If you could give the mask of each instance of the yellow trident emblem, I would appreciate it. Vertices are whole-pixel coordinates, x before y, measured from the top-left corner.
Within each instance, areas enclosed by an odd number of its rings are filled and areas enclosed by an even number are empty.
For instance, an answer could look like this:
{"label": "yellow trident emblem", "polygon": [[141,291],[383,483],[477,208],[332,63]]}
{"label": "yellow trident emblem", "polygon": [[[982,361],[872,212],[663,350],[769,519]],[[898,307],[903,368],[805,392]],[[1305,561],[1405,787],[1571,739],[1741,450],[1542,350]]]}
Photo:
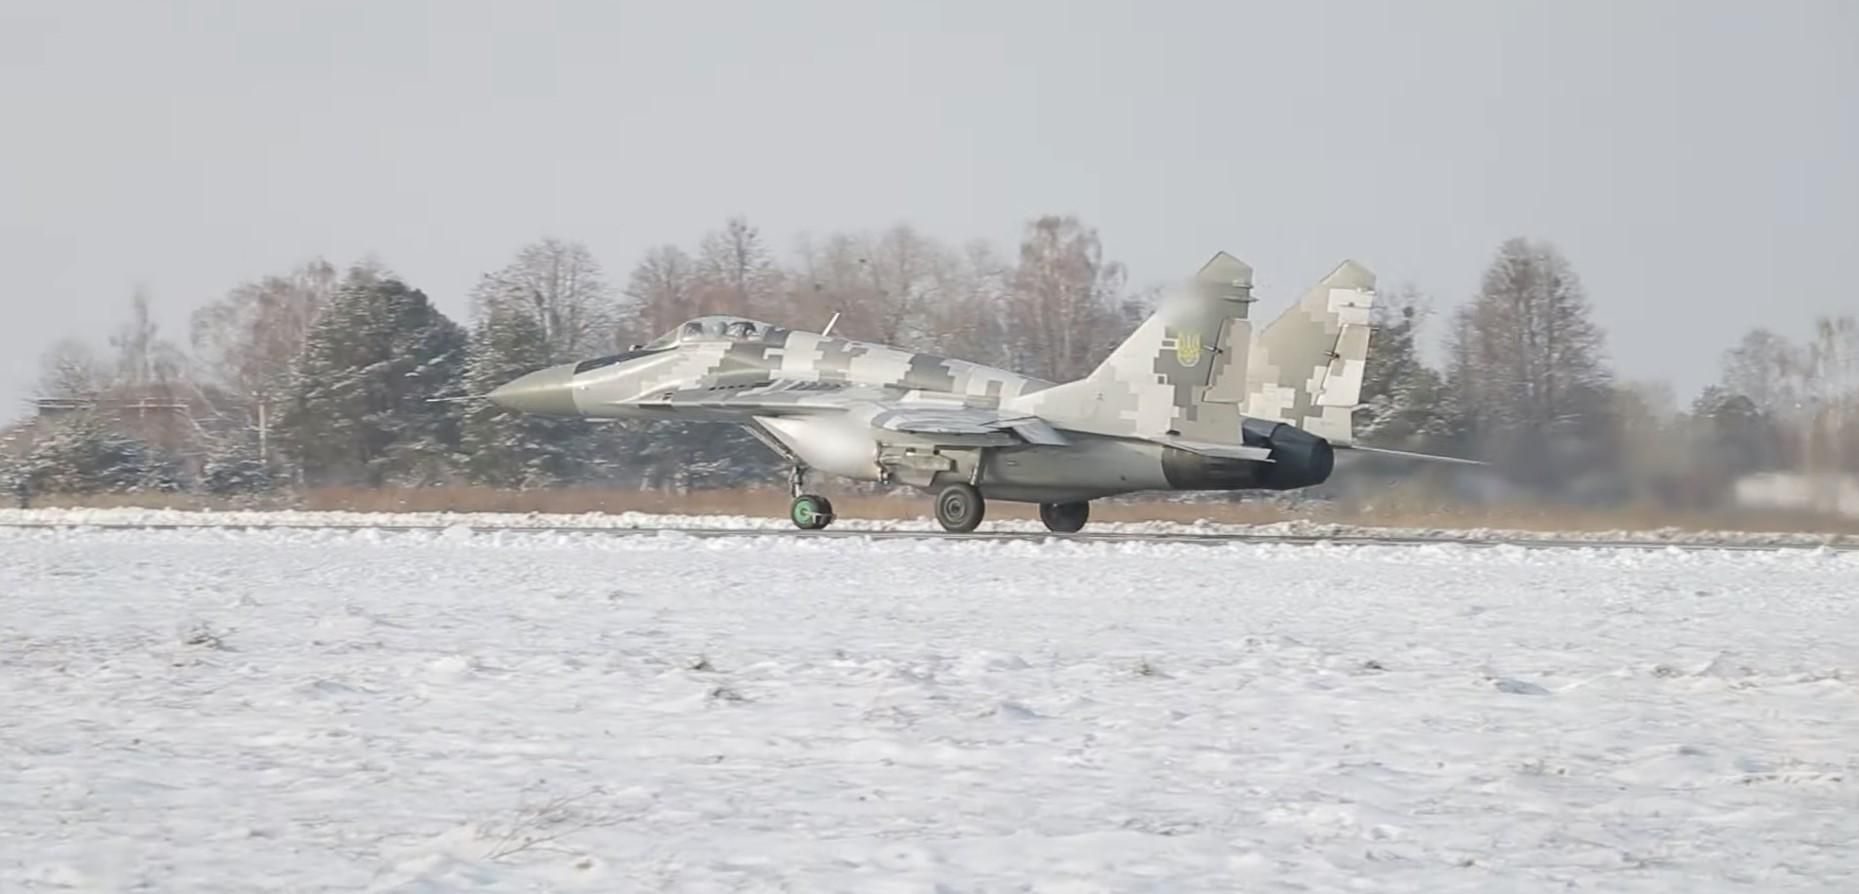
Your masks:
{"label": "yellow trident emblem", "polygon": [[1176,354],[1178,362],[1185,367],[1192,367],[1198,364],[1202,353],[1201,339],[1199,332],[1189,332],[1178,335],[1177,339]]}

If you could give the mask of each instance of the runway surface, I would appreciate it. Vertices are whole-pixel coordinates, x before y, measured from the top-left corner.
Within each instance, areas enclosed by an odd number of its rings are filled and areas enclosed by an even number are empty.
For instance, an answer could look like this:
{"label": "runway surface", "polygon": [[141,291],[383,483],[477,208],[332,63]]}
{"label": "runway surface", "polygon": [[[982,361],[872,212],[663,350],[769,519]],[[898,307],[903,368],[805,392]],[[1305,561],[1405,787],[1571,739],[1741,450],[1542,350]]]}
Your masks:
{"label": "runway surface", "polygon": [[1041,531],[979,531],[960,535],[938,530],[845,528],[810,531],[763,527],[687,527],[665,526],[619,527],[569,524],[449,523],[225,522],[127,522],[3,521],[0,528],[127,530],[361,530],[433,532],[462,528],[484,533],[538,533],[599,535],[605,537],[683,536],[702,539],[741,538],[971,541],[984,542],[1011,542],[1162,543],[1213,546],[1254,543],[1301,545],[1420,546],[1446,544],[1477,547],[1508,547],[1528,549],[1574,549],[1718,551],[1750,552],[1816,550],[1859,553],[1859,543],[1673,541],[1621,539],[1584,539],[1552,536],[1524,537],[1469,533],[1465,536],[1426,535],[1137,532],[1112,530],[1064,535]]}

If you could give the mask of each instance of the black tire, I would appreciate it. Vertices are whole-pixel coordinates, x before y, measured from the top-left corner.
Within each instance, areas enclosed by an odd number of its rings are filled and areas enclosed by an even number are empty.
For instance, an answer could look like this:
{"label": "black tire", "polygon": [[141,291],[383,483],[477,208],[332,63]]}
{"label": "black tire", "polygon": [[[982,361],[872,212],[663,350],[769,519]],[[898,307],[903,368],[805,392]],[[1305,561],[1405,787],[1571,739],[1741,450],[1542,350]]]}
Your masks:
{"label": "black tire", "polygon": [[980,524],[985,514],[985,501],[977,489],[967,483],[956,483],[944,487],[938,494],[935,501],[935,512],[937,520],[947,531],[954,533],[966,533],[974,531]]}
{"label": "black tire", "polygon": [[1039,507],[1039,514],[1042,521],[1048,529],[1056,533],[1076,533],[1084,527],[1089,517],[1089,503],[1085,501],[1066,503],[1042,503]]}
{"label": "black tire", "polygon": [[834,519],[832,504],[826,498],[809,494],[804,494],[795,498],[790,509],[790,520],[801,530],[819,530],[829,526]]}

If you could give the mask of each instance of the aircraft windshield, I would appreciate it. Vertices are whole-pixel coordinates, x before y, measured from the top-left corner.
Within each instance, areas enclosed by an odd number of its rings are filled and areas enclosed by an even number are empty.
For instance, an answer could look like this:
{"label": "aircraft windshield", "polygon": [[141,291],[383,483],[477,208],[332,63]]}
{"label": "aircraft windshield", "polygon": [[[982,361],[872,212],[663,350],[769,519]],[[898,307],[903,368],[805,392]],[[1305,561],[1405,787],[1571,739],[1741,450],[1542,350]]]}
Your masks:
{"label": "aircraft windshield", "polygon": [[691,320],[658,337],[646,345],[648,349],[669,347],[677,344],[700,340],[760,340],[777,329],[769,324],[737,317],[711,316]]}

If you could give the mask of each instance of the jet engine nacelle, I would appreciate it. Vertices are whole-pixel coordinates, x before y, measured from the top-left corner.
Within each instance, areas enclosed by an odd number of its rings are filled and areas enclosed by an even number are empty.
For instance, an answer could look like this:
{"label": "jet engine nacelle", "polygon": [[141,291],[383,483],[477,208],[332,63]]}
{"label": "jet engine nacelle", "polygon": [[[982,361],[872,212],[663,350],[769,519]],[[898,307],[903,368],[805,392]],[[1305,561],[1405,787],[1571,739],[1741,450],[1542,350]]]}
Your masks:
{"label": "jet engine nacelle", "polygon": [[1248,446],[1269,448],[1271,463],[1264,464],[1259,477],[1258,487],[1280,490],[1296,489],[1321,484],[1330,477],[1334,466],[1334,449],[1327,440],[1290,424],[1268,420],[1247,418],[1242,423],[1242,440]]}

